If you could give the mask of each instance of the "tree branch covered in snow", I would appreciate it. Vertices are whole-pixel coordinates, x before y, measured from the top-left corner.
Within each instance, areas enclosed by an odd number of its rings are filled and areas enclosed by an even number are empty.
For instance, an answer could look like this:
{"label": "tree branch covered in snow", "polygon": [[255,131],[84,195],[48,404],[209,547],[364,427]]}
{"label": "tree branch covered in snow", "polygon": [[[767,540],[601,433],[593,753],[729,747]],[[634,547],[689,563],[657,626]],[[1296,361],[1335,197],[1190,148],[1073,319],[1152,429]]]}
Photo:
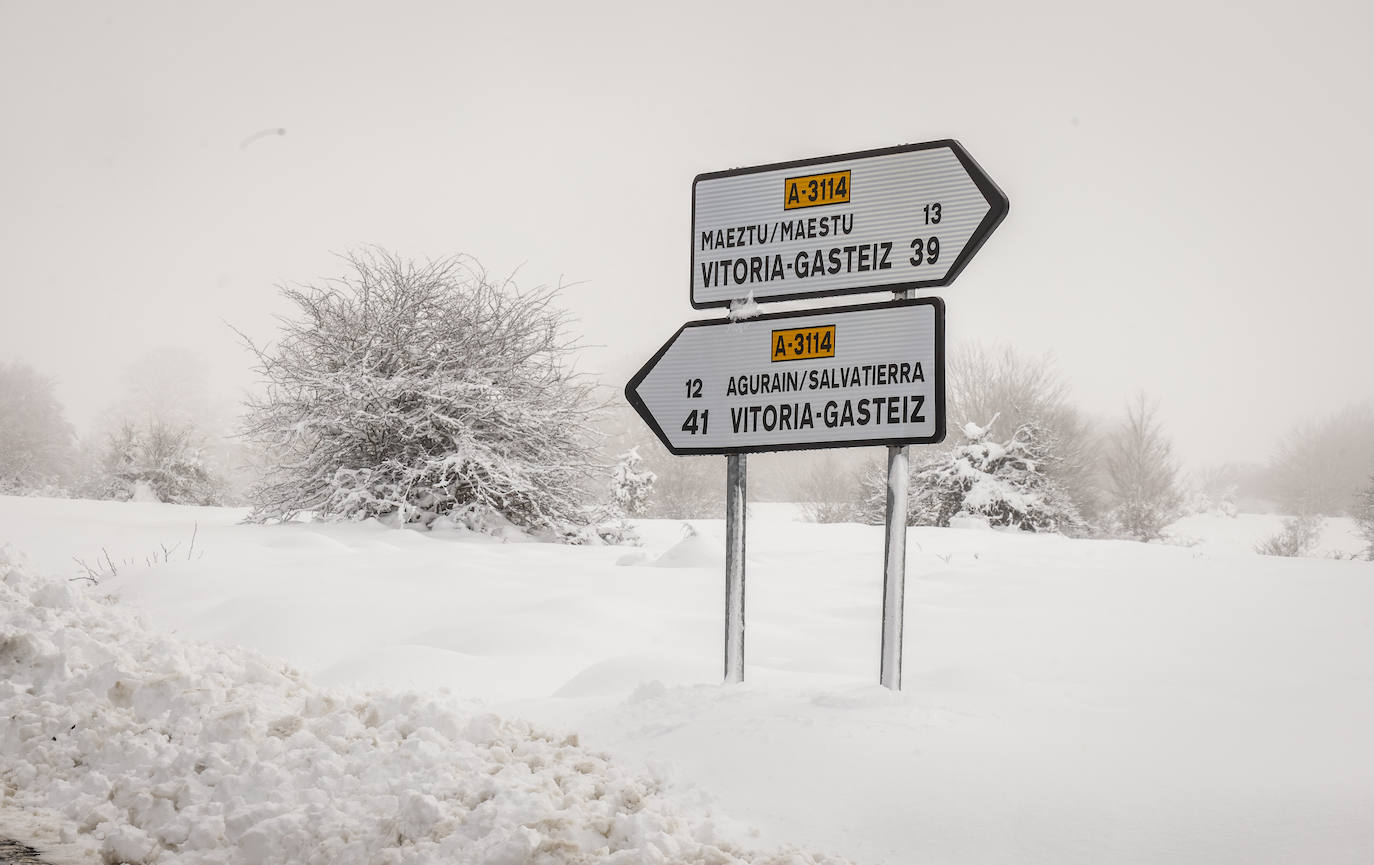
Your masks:
{"label": "tree branch covered in snow", "polygon": [[554,305],[556,289],[519,290],[512,282],[494,282],[472,259],[459,256],[418,264],[374,247],[344,257],[352,273],[317,285],[280,289],[297,308],[297,317],[281,319],[282,335],[275,345],[260,347],[245,339],[256,357],[267,391],[250,402],[245,434],[274,456],[267,479],[254,492],[253,520],[290,519],[305,510],[340,520],[390,516],[402,523],[430,524],[440,516],[480,525],[493,512],[524,528],[549,530],[566,537],[592,521],[585,502],[596,469],[590,416],[598,407],[593,382],[572,368],[576,341],[564,335],[569,316]]}

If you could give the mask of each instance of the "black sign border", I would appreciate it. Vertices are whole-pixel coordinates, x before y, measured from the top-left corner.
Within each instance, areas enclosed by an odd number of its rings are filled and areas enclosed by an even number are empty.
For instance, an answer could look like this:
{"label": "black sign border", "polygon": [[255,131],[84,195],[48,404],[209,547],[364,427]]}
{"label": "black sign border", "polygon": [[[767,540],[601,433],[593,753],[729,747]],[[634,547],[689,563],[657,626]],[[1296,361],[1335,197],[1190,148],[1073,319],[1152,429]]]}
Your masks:
{"label": "black sign border", "polygon": [[1009,199],[956,139],[938,140],[827,156],[698,174],[692,184],[692,232],[689,256],[689,302],[695,310],[730,306],[732,300],[698,302],[694,295],[697,235],[696,214],[697,184],[703,181],[770,171],[807,167],[842,160],[850,160],[926,150],[948,148],[954,153],[989,205],[989,209],[952,266],[942,278],[857,287],[803,291],[759,298],[760,302],[777,302],[800,299],[949,286],[962,271],[994,230],[1005,218],[1009,210]]}
{"label": "black sign border", "polygon": [[935,385],[935,431],[931,436],[849,441],[808,442],[775,445],[705,448],[675,448],[637,392],[638,387],[686,329],[694,327],[734,325],[734,321],[719,318],[688,321],[678,329],[629,381],[624,388],[625,398],[668,451],[675,456],[740,454],[856,447],[869,447],[917,444],[938,444],[944,440],[947,432],[946,413],[945,303],[939,296],[892,301],[770,313],[743,320],[747,323],[881,309],[893,309],[912,306],[932,306],[935,314],[934,330],[936,378]]}

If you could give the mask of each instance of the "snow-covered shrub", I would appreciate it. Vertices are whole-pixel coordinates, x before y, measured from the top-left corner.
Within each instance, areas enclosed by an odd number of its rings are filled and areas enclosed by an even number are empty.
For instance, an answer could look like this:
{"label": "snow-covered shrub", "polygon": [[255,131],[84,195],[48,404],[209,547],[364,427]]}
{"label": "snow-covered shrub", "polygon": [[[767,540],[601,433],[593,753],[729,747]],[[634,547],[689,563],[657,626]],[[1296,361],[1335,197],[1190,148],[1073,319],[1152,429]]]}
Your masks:
{"label": "snow-covered shrub", "polygon": [[1264,555],[1290,557],[1300,557],[1308,555],[1316,545],[1323,522],[1322,518],[1315,514],[1300,514],[1284,519],[1281,531],[1256,545],[1255,551]]}
{"label": "snow-covered shrub", "polygon": [[626,452],[620,455],[613,470],[610,485],[612,500],[617,507],[627,515],[636,516],[643,513],[652,495],[656,474],[645,467],[636,447],[632,447]]}
{"label": "snow-covered shrub", "polygon": [[1112,435],[1108,444],[1106,464],[1111,508],[1107,519],[1115,533],[1143,541],[1155,540],[1161,537],[1166,526],[1178,517],[1182,500],[1177,481],[1177,467],[1172,455],[1172,448],[1157,419],[1157,407],[1142,394],[1127,406],[1127,417]]}
{"label": "snow-covered shrub", "polygon": [[[1048,445],[1050,438],[1044,430],[1030,424],[1020,426],[1009,440],[1000,443],[990,440],[990,423],[984,427],[970,422],[961,430],[965,441],[947,455],[921,465],[912,478],[909,501],[908,525],[948,526],[953,516],[985,517],[990,526],[1006,526],[1034,532],[1074,532],[1085,527],[1068,495],[1047,470],[1055,458]],[[885,498],[885,471],[883,482],[872,487]]]}
{"label": "snow-covered shrub", "polygon": [[266,479],[253,491],[252,521],[289,519],[305,510],[333,520],[388,517],[402,523],[427,525],[448,514],[489,511],[522,528],[570,539],[596,520],[588,504],[598,471],[589,419],[598,406],[593,383],[570,368],[575,342],[564,335],[568,316],[554,306],[554,289],[525,290],[493,281],[470,259],[458,256],[419,264],[375,248],[346,257],[352,273],[317,286],[283,288],[280,293],[297,307],[297,317],[283,319],[280,341],[266,348],[247,343],[256,356],[266,391],[250,401],[245,432],[272,456]]}
{"label": "snow-covered shrub", "polygon": [[1045,471],[1067,494],[1078,513],[1089,523],[1095,522],[1103,508],[1097,436],[1072,401],[1069,387],[1050,355],[1028,356],[1008,346],[989,348],[972,343],[950,353],[948,361],[949,414],[952,430],[968,422],[982,423],[993,417],[989,433],[998,440],[1013,434],[1025,424],[1038,428],[1055,458]]}
{"label": "snow-covered shrub", "polygon": [[1356,496],[1355,502],[1351,510],[1352,516],[1359,530],[1367,543],[1365,557],[1374,562],[1374,475],[1371,475],[1367,483]]}
{"label": "snow-covered shrub", "polygon": [[125,501],[134,500],[197,505],[216,505],[220,503],[221,481],[205,464],[192,428],[155,421],[140,424],[126,423],[110,435],[99,475],[91,492],[98,497]]}

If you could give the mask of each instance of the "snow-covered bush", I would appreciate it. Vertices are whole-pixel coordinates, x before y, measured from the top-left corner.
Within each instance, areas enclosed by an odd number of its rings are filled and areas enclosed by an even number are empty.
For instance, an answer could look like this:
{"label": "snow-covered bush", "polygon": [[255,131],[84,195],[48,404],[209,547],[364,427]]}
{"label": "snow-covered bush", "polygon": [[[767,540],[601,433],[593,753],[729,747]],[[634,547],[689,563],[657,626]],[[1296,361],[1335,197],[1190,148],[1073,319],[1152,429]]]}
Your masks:
{"label": "snow-covered bush", "polygon": [[588,537],[582,530],[597,521],[589,506],[598,471],[589,419],[598,407],[592,383],[570,368],[575,342],[564,335],[568,316],[554,306],[554,289],[523,290],[492,280],[466,256],[417,263],[374,248],[345,257],[352,273],[317,286],[283,288],[280,293],[297,307],[297,317],[283,319],[280,341],[261,349],[250,341],[266,391],[250,401],[245,433],[273,456],[266,479],[254,491],[251,521],[289,519],[305,510],[333,520],[378,517],[428,526],[442,516],[492,512],[520,527],[564,539]]}
{"label": "snow-covered bush", "polygon": [[124,501],[140,500],[179,504],[216,505],[220,503],[221,480],[206,466],[192,428],[155,421],[149,421],[142,424],[125,423],[110,436],[99,474],[89,492],[97,497]]}
{"label": "snow-covered bush", "polygon": [[643,514],[652,494],[656,474],[645,467],[636,446],[620,455],[612,472],[610,487],[613,503],[626,514],[634,516]]}
{"label": "snow-covered bush", "polygon": [[[984,427],[970,422],[961,430],[965,441],[947,455],[921,465],[912,479],[909,501],[908,525],[948,526],[955,516],[984,516],[991,526],[1006,526],[1034,532],[1073,532],[1083,529],[1083,523],[1067,493],[1047,471],[1056,458],[1049,448],[1050,438],[1044,430],[1030,424],[1021,425],[1009,440],[1000,443],[990,440],[991,422]],[[880,507],[875,500],[880,493],[885,503],[885,471],[882,483],[873,483],[869,511]]]}
{"label": "snow-covered bush", "polygon": [[1146,542],[1160,538],[1166,526],[1178,517],[1182,500],[1177,479],[1177,467],[1172,455],[1172,448],[1157,419],[1157,407],[1142,394],[1127,406],[1126,418],[1109,439],[1106,463],[1111,509],[1107,519],[1115,533]]}
{"label": "snow-covered bush", "polygon": [[1264,540],[1255,547],[1256,552],[1264,555],[1288,557],[1300,557],[1308,555],[1314,548],[1320,534],[1323,521],[1320,516],[1313,514],[1301,514],[1284,519],[1281,532]]}

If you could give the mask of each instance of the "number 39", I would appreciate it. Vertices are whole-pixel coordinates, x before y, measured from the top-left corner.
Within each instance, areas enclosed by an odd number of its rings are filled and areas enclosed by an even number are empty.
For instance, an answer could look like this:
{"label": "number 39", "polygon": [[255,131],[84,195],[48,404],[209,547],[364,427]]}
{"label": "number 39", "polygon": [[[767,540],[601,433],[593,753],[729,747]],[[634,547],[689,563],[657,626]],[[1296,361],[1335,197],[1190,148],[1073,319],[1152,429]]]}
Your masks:
{"label": "number 39", "polygon": [[912,266],[919,266],[923,264],[935,264],[938,260],[940,253],[940,243],[938,237],[933,236],[927,239],[915,238],[909,243],[913,253],[909,260]]}

